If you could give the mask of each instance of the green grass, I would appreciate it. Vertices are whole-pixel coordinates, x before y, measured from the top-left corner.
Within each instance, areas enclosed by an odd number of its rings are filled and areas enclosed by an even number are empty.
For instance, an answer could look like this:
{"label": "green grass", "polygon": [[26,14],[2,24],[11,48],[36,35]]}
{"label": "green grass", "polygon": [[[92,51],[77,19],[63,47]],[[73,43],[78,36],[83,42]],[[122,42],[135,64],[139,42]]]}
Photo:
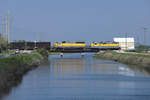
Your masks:
{"label": "green grass", "polygon": [[57,52],[50,52],[47,54],[52,55],[57,55],[61,53]]}
{"label": "green grass", "polygon": [[30,66],[32,65],[34,61],[41,59],[42,59],[42,57],[39,53],[35,52],[31,54],[24,54],[15,56],[11,56],[1,59],[0,60],[0,71],[2,69],[6,69],[10,68],[10,69],[15,67]]}
{"label": "green grass", "polygon": [[5,55],[14,54],[16,52],[12,50],[7,50],[9,51],[4,51],[1,53],[0,54],[0,55],[5,56]]}
{"label": "green grass", "polygon": [[120,53],[112,51],[108,51],[98,54],[95,55],[96,58],[100,58],[104,59],[111,60],[119,62],[126,64],[134,65],[146,67],[149,67],[150,63],[150,56],[141,54],[137,54],[127,53]]}
{"label": "green grass", "polygon": [[139,54],[127,53],[120,53],[112,51],[108,51],[110,52],[114,55],[119,54],[126,56],[133,56],[146,58],[150,58],[150,56],[149,55]]}
{"label": "green grass", "polygon": [[6,91],[8,92],[9,91],[11,87],[15,86],[20,82],[21,82],[23,75],[29,71],[30,70],[37,67],[39,64],[45,60],[46,56],[49,56],[46,54],[46,50],[44,53],[44,50],[37,50],[39,51],[35,51],[30,54],[22,54],[14,56],[10,56],[0,59],[0,77],[1,75],[0,80],[0,93],[2,93]]}

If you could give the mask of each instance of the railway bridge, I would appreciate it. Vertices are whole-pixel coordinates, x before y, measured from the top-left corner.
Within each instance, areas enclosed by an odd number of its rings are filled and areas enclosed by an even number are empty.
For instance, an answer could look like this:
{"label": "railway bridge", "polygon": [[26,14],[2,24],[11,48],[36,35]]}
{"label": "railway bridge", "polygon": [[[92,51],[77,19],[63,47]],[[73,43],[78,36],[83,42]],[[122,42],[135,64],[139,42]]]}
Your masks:
{"label": "railway bridge", "polygon": [[53,48],[49,51],[52,52],[56,52],[69,53],[80,53],[93,52],[98,52],[104,50],[102,51],[107,50],[117,50],[120,48],[94,48],[90,47],[87,47],[83,48]]}

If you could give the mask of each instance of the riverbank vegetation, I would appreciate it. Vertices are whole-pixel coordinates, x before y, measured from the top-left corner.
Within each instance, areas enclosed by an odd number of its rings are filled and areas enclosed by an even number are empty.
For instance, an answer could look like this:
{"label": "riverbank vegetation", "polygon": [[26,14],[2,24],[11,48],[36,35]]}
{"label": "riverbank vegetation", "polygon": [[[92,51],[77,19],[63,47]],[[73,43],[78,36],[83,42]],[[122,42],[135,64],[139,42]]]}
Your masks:
{"label": "riverbank vegetation", "polygon": [[57,55],[61,53],[62,52],[50,52],[47,54],[52,55]]}
{"label": "riverbank vegetation", "polygon": [[148,55],[137,53],[120,53],[112,51],[104,51],[106,52],[101,52],[95,55],[96,58],[106,59],[115,61],[126,64],[134,65],[142,67],[149,69],[150,69],[150,55]]}
{"label": "riverbank vegetation", "polygon": [[11,88],[12,87],[16,85],[21,81],[24,74],[30,70],[36,67],[43,61],[46,59],[47,59],[48,55],[47,51],[43,49],[34,51],[30,54],[22,54],[14,56],[10,56],[5,58],[0,59],[0,81],[1,79],[0,84],[0,96],[4,93],[9,91]]}
{"label": "riverbank vegetation", "polygon": [[2,34],[0,32],[0,53],[3,51],[7,50],[8,46],[9,46],[8,42]]}
{"label": "riverbank vegetation", "polygon": [[148,46],[144,45],[138,45],[140,46],[136,46],[135,51],[136,52],[141,53],[144,52],[142,53],[147,52],[148,52],[149,48]]}

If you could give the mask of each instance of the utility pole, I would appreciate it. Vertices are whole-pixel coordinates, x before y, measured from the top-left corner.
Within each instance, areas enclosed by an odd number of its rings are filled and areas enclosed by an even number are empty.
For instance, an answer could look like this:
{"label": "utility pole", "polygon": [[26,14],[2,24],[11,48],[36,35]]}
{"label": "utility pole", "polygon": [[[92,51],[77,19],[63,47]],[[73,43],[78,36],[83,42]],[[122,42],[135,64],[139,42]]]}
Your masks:
{"label": "utility pole", "polygon": [[139,36],[137,34],[137,44],[139,45],[140,44],[139,40]]}
{"label": "utility pole", "polygon": [[134,35],[134,37],[136,41],[136,43],[139,47],[140,41],[139,40],[139,36],[137,32],[134,32],[135,37]]}
{"label": "utility pole", "polygon": [[10,15],[8,11],[7,19],[7,23],[8,31],[7,30],[8,34],[8,44],[10,41]]}
{"label": "utility pole", "polygon": [[125,34],[125,48],[127,51],[127,31]]}
{"label": "utility pole", "polygon": [[3,36],[5,38],[6,37],[5,34],[5,17],[4,19],[0,16],[1,17],[0,22],[1,22],[0,25],[0,32]]}
{"label": "utility pole", "polygon": [[10,40],[10,22],[9,24],[10,20],[10,16],[9,11],[6,16],[6,39],[8,42],[9,44]]}
{"label": "utility pole", "polygon": [[2,24],[2,33],[5,38],[5,24]]}
{"label": "utility pole", "polygon": [[1,15],[0,17],[0,35],[1,33]]}
{"label": "utility pole", "polygon": [[3,33],[3,29],[2,31],[3,27],[3,19],[0,15],[0,33],[2,36]]}
{"label": "utility pole", "polygon": [[36,41],[39,41],[39,33],[37,31],[36,36]]}
{"label": "utility pole", "polygon": [[5,19],[6,23],[5,21],[5,26],[6,38],[5,36],[6,40],[7,42],[8,40],[8,28],[7,24],[8,26],[7,22],[8,24],[7,17],[6,15]]}
{"label": "utility pole", "polygon": [[146,47],[146,36],[147,28],[144,27],[144,44]]}
{"label": "utility pole", "polygon": [[5,18],[6,21],[5,24],[6,37],[7,42],[9,43],[10,41],[10,16],[9,12],[8,12]]}

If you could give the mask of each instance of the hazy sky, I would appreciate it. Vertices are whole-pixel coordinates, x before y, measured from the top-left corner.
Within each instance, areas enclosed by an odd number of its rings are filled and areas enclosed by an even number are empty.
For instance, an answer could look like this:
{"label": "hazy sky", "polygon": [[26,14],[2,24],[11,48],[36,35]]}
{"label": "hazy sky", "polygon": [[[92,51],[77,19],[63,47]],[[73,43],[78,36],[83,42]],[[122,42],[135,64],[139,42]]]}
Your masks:
{"label": "hazy sky", "polygon": [[0,0],[0,17],[1,15],[0,23],[2,23],[4,17],[9,10],[11,17],[11,40],[17,40],[21,39],[30,40],[36,40],[36,38],[41,40],[56,41],[68,40],[69,41],[109,41],[113,39],[113,37],[120,36],[124,36],[125,31],[132,36],[136,36],[133,34],[137,34],[140,38],[140,42],[143,42],[143,27],[148,27],[147,38],[147,44],[150,44],[150,0]]}

